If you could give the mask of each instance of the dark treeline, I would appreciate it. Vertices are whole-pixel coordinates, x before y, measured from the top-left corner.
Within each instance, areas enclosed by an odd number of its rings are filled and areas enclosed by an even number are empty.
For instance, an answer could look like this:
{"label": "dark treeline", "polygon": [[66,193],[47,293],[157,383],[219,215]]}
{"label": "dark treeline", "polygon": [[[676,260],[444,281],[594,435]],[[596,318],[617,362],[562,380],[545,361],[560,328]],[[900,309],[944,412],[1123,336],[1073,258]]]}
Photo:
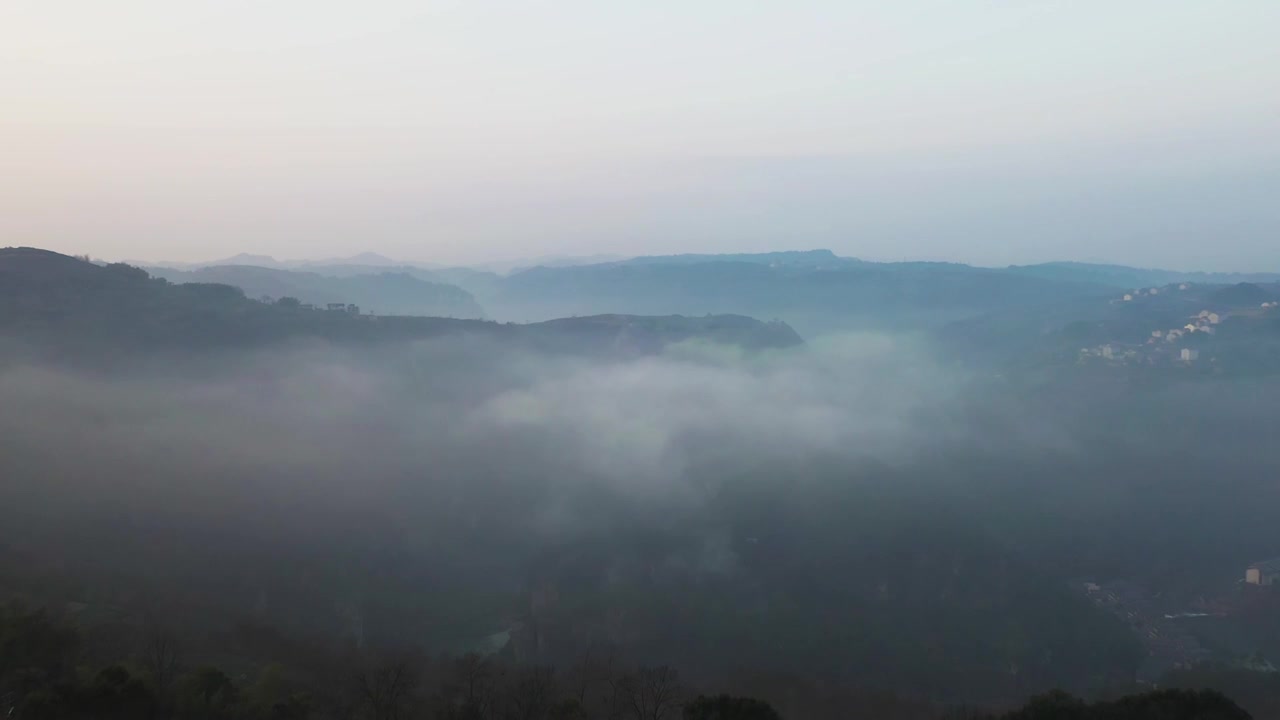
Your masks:
{"label": "dark treeline", "polygon": [[381,651],[300,641],[263,626],[242,624],[223,634],[198,640],[150,622],[123,630],[83,632],[55,613],[11,604],[0,611],[0,697],[6,717],[24,720],[753,720],[869,718],[880,720],[1247,720],[1251,716],[1221,694],[1211,691],[1171,690],[1136,694],[1090,704],[1060,691],[1037,697],[1022,708],[997,714],[962,708],[943,709],[877,692],[784,676],[740,678],[737,688],[775,698],[774,702],[728,693],[703,694],[670,666],[639,666],[622,661],[614,649],[596,646],[565,667],[519,664],[508,657],[472,653],[456,657],[432,657],[414,650]]}
{"label": "dark treeline", "polygon": [[[118,263],[101,266],[79,259],[35,248],[0,248],[0,341],[18,341],[39,358],[97,367],[113,359],[124,365],[147,353],[174,351],[217,353],[224,350],[269,346],[288,339],[320,339],[352,345],[401,342],[446,336],[474,335],[546,352],[646,354],[660,351],[668,344],[696,338],[755,348],[791,347],[803,342],[785,322],[763,322],[743,316],[651,317],[604,315],[524,325],[440,317],[404,316],[378,317],[360,313],[356,306],[333,311],[305,306],[291,295],[263,302],[246,296],[241,288],[220,283],[171,283],[135,267]],[[12,351],[0,345],[0,363]]]}
{"label": "dark treeline", "polygon": [[[763,700],[725,694],[703,695],[672,667],[639,665],[622,660],[615,648],[590,647],[576,660],[561,667],[521,664],[504,655],[431,656],[416,650],[372,650],[293,637],[260,625],[245,622],[217,634],[198,636],[146,621],[124,628],[80,630],[59,613],[10,604],[0,614],[0,692],[6,716],[25,719],[136,718],[282,720],[326,719],[391,720],[414,718],[449,720],[674,720],[778,720],[780,712]],[[797,717],[839,717],[851,711],[889,718],[928,718],[929,708],[880,693],[826,687],[792,678],[754,678],[757,692],[775,692]]]}

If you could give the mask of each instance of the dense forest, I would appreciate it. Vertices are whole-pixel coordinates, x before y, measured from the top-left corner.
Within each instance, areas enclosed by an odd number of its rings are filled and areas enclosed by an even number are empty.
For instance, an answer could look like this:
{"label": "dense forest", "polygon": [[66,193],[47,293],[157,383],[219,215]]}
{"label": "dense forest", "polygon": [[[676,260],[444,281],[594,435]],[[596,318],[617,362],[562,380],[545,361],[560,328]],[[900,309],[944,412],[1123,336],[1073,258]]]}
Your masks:
{"label": "dense forest", "polygon": [[[591,648],[566,667],[521,664],[501,655],[430,656],[409,649],[380,650],[306,642],[248,622],[199,641],[154,621],[83,631],[48,610],[33,611],[13,604],[0,609],[0,694],[9,717],[43,720],[163,719],[184,720],[396,720],[403,718],[438,720],[779,720],[785,715],[764,699],[723,693],[703,694],[670,666],[633,666],[607,647]],[[738,686],[776,697],[787,717],[824,718],[872,717],[886,720],[1247,720],[1251,716],[1220,693],[1184,690],[1149,692],[1088,703],[1060,691],[1033,698],[1024,707],[994,714],[963,707],[938,708],[871,691],[782,676],[740,678]]]}

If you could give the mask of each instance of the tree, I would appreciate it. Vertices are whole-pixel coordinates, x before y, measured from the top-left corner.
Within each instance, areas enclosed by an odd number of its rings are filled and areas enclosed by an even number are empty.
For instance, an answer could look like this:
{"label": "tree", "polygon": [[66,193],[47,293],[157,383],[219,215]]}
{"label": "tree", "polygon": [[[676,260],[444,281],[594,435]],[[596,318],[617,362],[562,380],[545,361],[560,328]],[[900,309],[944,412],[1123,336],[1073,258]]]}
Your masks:
{"label": "tree", "polygon": [[357,674],[356,681],[359,694],[370,713],[372,720],[398,720],[403,717],[408,699],[417,685],[417,666],[412,658],[401,656],[384,658],[374,662]]}
{"label": "tree", "polygon": [[1218,692],[1206,690],[1166,690],[1125,697],[1111,702],[1101,702],[1090,705],[1064,692],[1057,691],[1034,698],[1023,708],[1002,716],[1002,720],[1249,720],[1250,715]]}
{"label": "tree", "polygon": [[578,700],[571,698],[556,703],[550,710],[547,716],[549,720],[587,720],[589,717],[586,710]]}
{"label": "tree", "polygon": [[181,660],[180,648],[177,638],[168,628],[161,626],[153,626],[148,633],[141,660],[142,667],[153,683],[157,696],[162,702],[170,697],[178,672]]}
{"label": "tree", "polygon": [[308,720],[311,715],[311,700],[304,695],[292,694],[288,698],[276,703],[272,707],[270,715],[271,720]]}
{"label": "tree", "polygon": [[449,671],[449,676],[442,691],[443,711],[448,718],[460,720],[477,720],[488,717],[494,708],[496,697],[496,688],[500,674],[499,670],[491,659],[474,653],[470,653],[452,662]]}
{"label": "tree", "polygon": [[1114,702],[1097,705],[1093,717],[1099,720],[1250,720],[1250,715],[1221,693],[1210,690],[1165,690],[1123,698]]}
{"label": "tree", "polygon": [[276,706],[286,705],[292,698],[286,681],[284,668],[278,664],[271,664],[261,670],[254,685],[248,689],[246,693],[248,704],[260,714],[274,714]]}
{"label": "tree", "polygon": [[530,667],[516,672],[506,694],[507,712],[505,716],[511,720],[540,720],[547,716],[556,698],[556,683],[553,669],[545,667]]}
{"label": "tree", "polygon": [[117,718],[123,720],[150,716],[155,706],[155,696],[141,679],[131,676],[127,670],[119,666],[112,666],[101,671],[90,686],[80,692],[75,704],[83,716],[102,719]]}
{"label": "tree", "polygon": [[13,705],[19,705],[27,695],[51,687],[72,675],[80,645],[78,633],[56,622],[43,610],[29,611],[18,604],[0,608],[0,697],[5,697]]}
{"label": "tree", "polygon": [[584,708],[591,706],[603,689],[607,690],[613,684],[618,673],[616,654],[612,648],[591,643],[576,662],[568,670],[564,680],[566,693],[577,701],[578,705]]}
{"label": "tree", "polygon": [[1090,717],[1090,709],[1088,705],[1079,699],[1065,692],[1055,691],[1031,699],[1026,706],[1019,710],[1005,716],[1005,720],[1084,720]]}
{"label": "tree", "polygon": [[683,720],[781,720],[780,716],[768,703],[754,699],[722,695],[715,697],[700,697],[684,707]]}
{"label": "tree", "polygon": [[221,718],[230,716],[236,701],[236,690],[230,678],[217,668],[210,666],[203,666],[183,677],[178,684],[178,698],[180,707],[189,715],[196,718]]}
{"label": "tree", "polygon": [[635,720],[663,720],[674,717],[683,695],[683,691],[677,672],[668,666],[661,666],[653,668],[641,668],[635,674],[623,678],[619,683],[622,699],[629,714]]}

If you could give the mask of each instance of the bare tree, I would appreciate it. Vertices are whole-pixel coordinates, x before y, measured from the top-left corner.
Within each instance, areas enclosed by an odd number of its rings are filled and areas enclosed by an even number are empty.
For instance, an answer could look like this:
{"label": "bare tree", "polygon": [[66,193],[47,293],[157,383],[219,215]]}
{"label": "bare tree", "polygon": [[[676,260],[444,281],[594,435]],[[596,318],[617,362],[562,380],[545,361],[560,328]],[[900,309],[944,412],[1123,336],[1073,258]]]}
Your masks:
{"label": "bare tree", "polygon": [[635,674],[624,677],[618,684],[619,691],[631,718],[635,720],[666,720],[674,717],[679,710],[684,694],[677,672],[668,666],[661,666],[653,668],[640,668]]}
{"label": "bare tree", "polygon": [[416,663],[409,657],[396,657],[377,660],[356,674],[356,685],[362,700],[371,713],[372,720],[399,720],[404,717],[405,705],[417,685]]}
{"label": "bare tree", "polygon": [[516,672],[506,694],[506,711],[505,715],[508,720],[541,720],[547,716],[556,699],[556,683],[554,670],[547,667],[529,667]]}
{"label": "bare tree", "polygon": [[142,663],[144,669],[150,676],[155,686],[157,696],[166,701],[171,695],[180,669],[181,659],[181,648],[176,635],[165,626],[155,625],[149,629],[143,650]]}
{"label": "bare tree", "polygon": [[579,659],[569,668],[565,681],[567,695],[584,707],[602,690],[609,690],[617,673],[617,664],[615,651],[612,647],[594,643],[589,644]]}
{"label": "bare tree", "polygon": [[438,698],[442,706],[439,710],[444,718],[463,720],[480,720],[493,717],[497,704],[498,685],[502,674],[502,668],[491,658],[472,653],[452,661],[448,668],[447,679]]}

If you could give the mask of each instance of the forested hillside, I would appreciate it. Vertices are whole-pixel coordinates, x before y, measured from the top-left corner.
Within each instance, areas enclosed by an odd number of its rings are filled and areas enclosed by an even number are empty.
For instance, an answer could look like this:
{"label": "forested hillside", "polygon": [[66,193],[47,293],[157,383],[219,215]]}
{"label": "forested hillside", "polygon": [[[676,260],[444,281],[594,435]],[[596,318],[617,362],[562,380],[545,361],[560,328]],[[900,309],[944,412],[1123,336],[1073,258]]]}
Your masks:
{"label": "forested hillside", "polygon": [[406,272],[368,272],[335,277],[319,273],[248,266],[210,266],[187,271],[156,267],[143,268],[151,275],[176,283],[211,283],[235,286],[252,299],[291,297],[305,303],[325,307],[330,303],[355,304],[367,313],[378,315],[408,315],[476,319],[484,317],[484,311],[469,293],[456,286],[425,280]]}
{"label": "forested hillside", "polygon": [[797,334],[782,323],[763,323],[746,317],[646,318],[619,316],[562,320],[552,323],[521,326],[450,318],[371,315],[359,307],[309,307],[290,295],[264,301],[248,298],[240,288],[218,283],[172,283],[122,263],[100,266],[80,259],[32,248],[0,248],[0,336],[71,356],[94,351],[207,350],[259,347],[292,339],[307,338],[350,343],[388,342],[467,334],[554,352],[651,353],[672,343],[702,339],[755,349],[788,346],[802,342]]}

